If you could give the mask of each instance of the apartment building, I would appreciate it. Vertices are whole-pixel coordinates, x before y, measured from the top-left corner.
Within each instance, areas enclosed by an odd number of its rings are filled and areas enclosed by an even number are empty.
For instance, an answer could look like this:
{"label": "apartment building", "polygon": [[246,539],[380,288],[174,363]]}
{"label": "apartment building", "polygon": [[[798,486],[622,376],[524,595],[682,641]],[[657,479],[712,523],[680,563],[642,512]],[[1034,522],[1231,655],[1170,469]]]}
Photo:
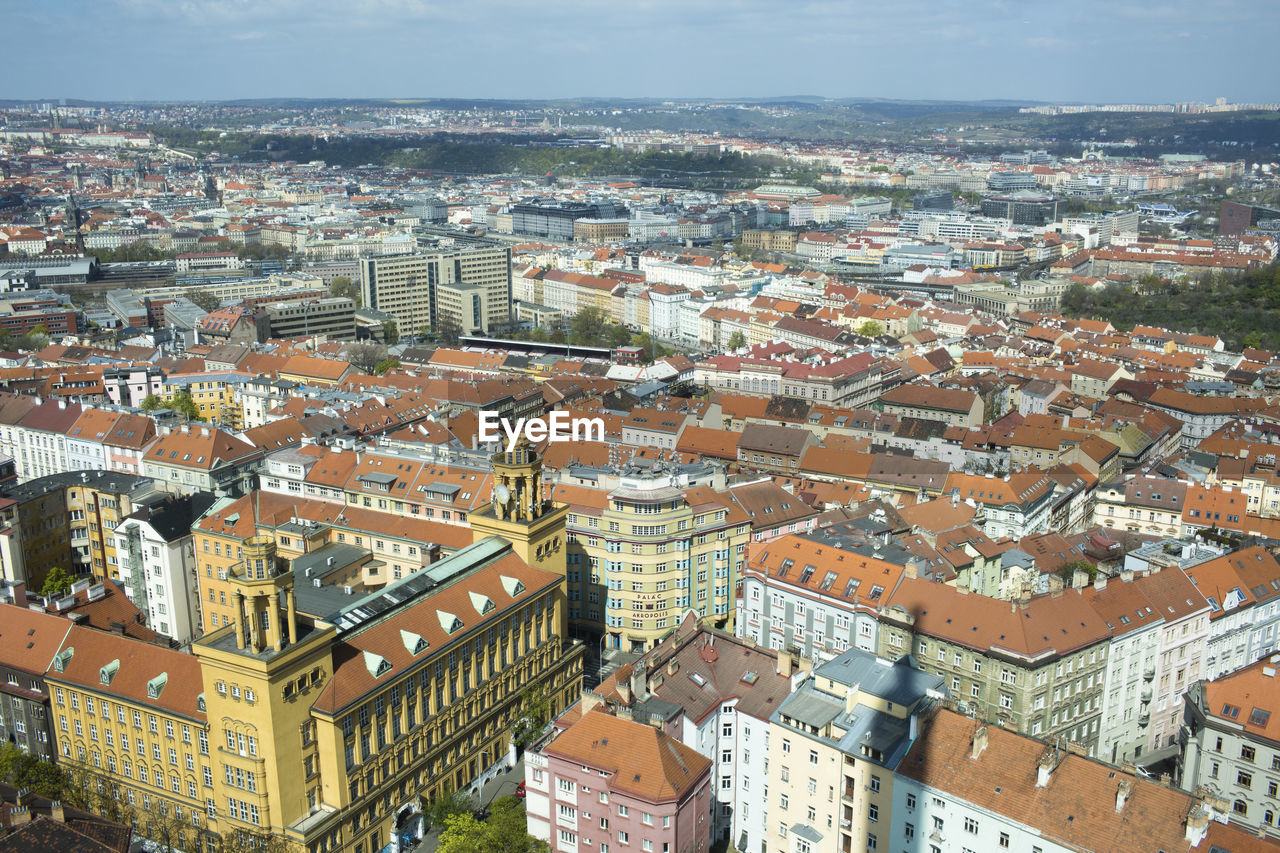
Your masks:
{"label": "apartment building", "polygon": [[54,761],[56,752],[54,719],[51,713],[50,690],[46,683],[46,675],[73,624],[69,619],[26,608],[25,587],[20,585],[8,588],[14,593],[15,604],[0,604],[0,617],[6,634],[23,642],[12,642],[0,662],[0,737],[25,753],[41,760]]}
{"label": "apartment building", "polygon": [[198,563],[193,542],[193,525],[215,501],[210,493],[197,493],[143,506],[123,517],[114,530],[115,548],[119,581],[129,599],[148,617],[148,626],[183,645],[203,633],[197,574]]}
{"label": "apartment building", "polygon": [[881,395],[874,408],[904,417],[940,421],[950,426],[977,427],[983,423],[984,411],[981,396],[968,391],[936,388],[916,385],[901,385]]}
{"label": "apartment building", "polygon": [[1008,537],[1017,540],[1027,536],[1047,531],[1056,495],[1055,481],[1041,470],[1034,467],[1028,467],[1001,478],[990,475],[977,475],[954,471],[947,475],[943,491],[961,501],[971,502],[982,509],[985,520],[984,533],[991,538]]}
{"label": "apartment building", "polygon": [[1121,481],[1114,481],[1099,486],[1093,516],[1093,523],[1112,529],[1157,536],[1179,538],[1188,487],[1185,483],[1165,479],[1139,476]]}
{"label": "apartment building", "polygon": [[786,535],[754,551],[743,573],[742,606],[734,627],[738,635],[772,649],[796,650],[802,657],[821,662],[855,647],[873,653],[878,647],[878,609],[896,587],[913,556],[902,550],[865,537],[850,537],[838,541],[816,532],[809,535]]}
{"label": "apartment building", "polygon": [[1246,833],[1218,822],[1223,818],[1210,797],[1195,796],[1088,758],[1071,750],[943,709],[922,722],[918,736],[900,764],[893,780],[892,822],[885,832],[888,850],[1023,851],[1030,853],[1107,853],[1122,850],[1202,851],[1262,849]]}
{"label": "apartment building", "polygon": [[1270,726],[1270,718],[1280,695],[1280,683],[1276,682],[1278,660],[1272,655],[1228,675],[1194,684],[1185,697],[1184,746],[1180,764],[1181,785],[1186,791],[1209,789],[1226,802],[1231,822],[1247,830],[1272,839],[1280,838],[1280,732]]}
{"label": "apartment building", "polygon": [[699,481],[707,473],[687,468],[673,472],[630,470],[599,477],[596,486],[557,484],[552,493],[554,499],[568,504],[568,589],[571,620],[593,631],[603,631],[611,648],[643,652],[678,624],[683,614],[691,609],[716,626],[733,625],[737,581],[743,566],[750,529],[750,518],[730,497]]}
{"label": "apartment building", "polygon": [[945,677],[950,694],[980,717],[1038,738],[1070,740],[1091,754],[1095,751],[1101,726],[1101,710],[1111,631],[1080,590],[1074,589],[1037,596],[1020,595],[1012,602],[989,598],[912,576],[909,570],[880,611],[878,654],[894,659],[912,653],[923,669]]}
{"label": "apartment building", "polygon": [[2,494],[16,503],[14,520],[20,533],[25,577],[13,578],[24,581],[32,589],[39,589],[49,571],[57,566],[70,574],[102,580],[119,578],[118,555],[113,531],[135,508],[158,497],[153,483],[146,477],[102,471],[84,471],[55,474],[9,487]]}
{"label": "apartment building", "polygon": [[[474,328],[484,333],[505,328],[510,322],[511,288],[511,249],[504,247],[483,247],[451,251],[360,259],[360,278],[362,305],[386,313],[397,323],[403,334],[412,334],[423,328],[435,329],[447,318],[459,323],[460,328]],[[477,285],[483,293],[469,301],[464,299],[464,285]],[[472,323],[475,299],[479,300],[481,315],[479,323]],[[451,294],[442,298],[439,291],[441,285],[452,286]]]}
{"label": "apartment building", "polygon": [[243,494],[252,488],[254,469],[262,455],[262,449],[253,446],[216,427],[193,425],[183,425],[161,434],[146,450],[142,462],[142,474],[155,480],[163,487],[178,494],[190,494],[200,491],[219,491],[224,494]]}
{"label": "apartment building", "polygon": [[1214,679],[1245,666],[1275,651],[1280,641],[1280,561],[1263,547],[1253,546],[1188,567],[1185,573],[1207,599],[1210,609],[1210,622],[1203,678]]}
{"label": "apartment building", "polygon": [[1092,587],[1084,591],[1085,598],[1104,621],[1111,636],[1104,686],[1097,756],[1112,763],[1154,761],[1175,742],[1181,719],[1182,693],[1202,676],[1209,628],[1209,606],[1204,597],[1179,568],[1173,567],[1137,575],[1127,570],[1110,579],[1100,576]]}
{"label": "apartment building", "polygon": [[769,721],[778,697],[790,693],[794,662],[790,654],[768,650],[702,625],[692,613],[660,643],[634,663],[622,665],[587,698],[588,704],[600,698],[619,714],[657,726],[712,762],[712,813],[709,831],[713,840],[733,840],[739,849],[746,849],[746,839],[764,839],[767,808],[760,807],[767,784]]}
{"label": "apartment building", "polygon": [[529,832],[548,844],[555,853],[591,853],[611,849],[635,849],[649,853],[704,852],[710,847],[711,761],[654,727],[592,709],[565,730],[555,730],[525,755],[526,810]]}
{"label": "apartment building", "polygon": [[908,656],[894,663],[859,649],[851,649],[816,667],[778,707],[770,719],[768,809],[766,836],[742,849],[749,851],[788,850],[809,853],[890,849],[889,831],[894,792],[893,776],[910,747],[922,713],[947,695],[943,677],[918,670]]}

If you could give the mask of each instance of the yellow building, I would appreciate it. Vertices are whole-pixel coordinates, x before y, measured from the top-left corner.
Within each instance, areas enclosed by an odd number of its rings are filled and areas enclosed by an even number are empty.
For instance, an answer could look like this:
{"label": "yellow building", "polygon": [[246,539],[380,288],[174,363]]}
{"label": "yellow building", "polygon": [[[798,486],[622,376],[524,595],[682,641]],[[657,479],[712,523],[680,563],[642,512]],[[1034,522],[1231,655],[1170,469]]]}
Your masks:
{"label": "yellow building", "polygon": [[[463,530],[478,541],[401,578],[368,582],[367,548],[325,540],[321,525],[279,521],[269,535],[258,535],[254,520],[203,536],[222,550],[207,559],[219,565],[231,621],[193,642],[190,655],[112,635],[90,635],[78,625],[59,654],[53,676],[61,760],[84,769],[138,809],[139,828],[152,838],[184,821],[179,847],[213,850],[214,835],[282,838],[300,852],[373,853],[382,849],[425,799],[474,786],[486,771],[515,762],[514,732],[537,728],[579,697],[583,645],[568,639],[563,568],[565,511],[541,499],[536,453],[495,458],[495,475],[504,486],[486,524],[504,528],[508,539]],[[240,502],[214,510],[219,516]]]}
{"label": "yellow building", "polygon": [[184,392],[189,393],[203,420],[222,425],[233,431],[241,429],[243,422],[242,408],[239,397],[239,389],[254,377],[247,374],[229,373],[211,374],[187,374],[171,376],[162,387],[159,395],[166,404],[171,403],[176,395]]}
{"label": "yellow building", "polygon": [[151,480],[142,476],[103,471],[75,471],[38,478],[4,490],[4,496],[16,502],[7,514],[21,541],[23,576],[12,578],[25,581],[30,589],[38,590],[50,570],[57,567],[74,576],[91,576],[96,580],[120,578],[113,531],[123,519],[136,510],[135,501],[156,493]]}
{"label": "yellow building", "polygon": [[210,741],[209,718],[204,707],[199,660],[190,654],[78,625],[71,627],[45,678],[51,699],[52,726],[58,763],[97,779],[119,802],[125,822],[132,822],[139,833],[152,838],[168,837],[174,846],[191,851],[216,849],[217,837],[227,829],[225,804],[217,799],[214,773],[218,771],[217,744]]}
{"label": "yellow building", "polygon": [[598,489],[584,485],[557,485],[554,495],[569,504],[567,573],[571,621],[589,631],[605,633],[609,647],[637,653],[649,649],[691,610],[716,627],[733,626],[736,590],[751,522],[741,507],[709,486],[686,487],[676,478],[664,474],[655,476],[615,476],[598,479]]}

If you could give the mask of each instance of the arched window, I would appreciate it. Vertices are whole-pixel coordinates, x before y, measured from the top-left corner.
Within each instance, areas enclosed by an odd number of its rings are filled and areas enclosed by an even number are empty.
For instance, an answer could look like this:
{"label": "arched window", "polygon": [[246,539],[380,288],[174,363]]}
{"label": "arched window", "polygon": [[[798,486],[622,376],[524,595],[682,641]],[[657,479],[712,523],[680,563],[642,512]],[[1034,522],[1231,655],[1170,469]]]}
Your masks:
{"label": "arched window", "polygon": [[1233,813],[1243,816],[1247,814],[1247,803],[1241,799],[1237,799],[1233,804]]}

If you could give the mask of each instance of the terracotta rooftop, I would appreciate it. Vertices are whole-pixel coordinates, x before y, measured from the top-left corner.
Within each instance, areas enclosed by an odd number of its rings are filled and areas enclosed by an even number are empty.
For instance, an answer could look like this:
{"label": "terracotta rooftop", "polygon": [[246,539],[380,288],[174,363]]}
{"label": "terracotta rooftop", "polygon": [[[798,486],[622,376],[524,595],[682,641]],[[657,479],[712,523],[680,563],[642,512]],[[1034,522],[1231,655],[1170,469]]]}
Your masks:
{"label": "terracotta rooftop", "polygon": [[544,747],[543,753],[609,773],[609,790],[635,796],[651,802],[678,801],[684,799],[710,771],[711,762],[697,752],[649,725],[622,719],[593,709]]}

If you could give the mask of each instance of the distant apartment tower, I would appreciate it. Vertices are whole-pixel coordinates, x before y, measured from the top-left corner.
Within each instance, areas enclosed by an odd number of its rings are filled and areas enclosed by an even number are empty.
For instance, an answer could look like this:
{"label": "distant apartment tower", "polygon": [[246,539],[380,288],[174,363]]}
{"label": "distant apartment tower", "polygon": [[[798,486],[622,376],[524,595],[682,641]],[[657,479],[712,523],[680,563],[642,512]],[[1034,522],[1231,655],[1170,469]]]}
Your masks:
{"label": "distant apartment tower", "polygon": [[588,202],[560,202],[550,199],[530,199],[511,206],[512,226],[513,233],[547,237],[564,240],[573,240],[575,236],[575,222],[580,219],[613,220],[628,217],[626,206],[606,201]]}
{"label": "distant apartment tower", "polygon": [[511,250],[504,247],[481,247],[445,252],[370,258],[360,261],[360,284],[364,306],[382,311],[394,319],[402,333],[410,334],[424,327],[436,328],[451,321],[464,334],[485,333],[505,327],[510,321],[511,289]]}

